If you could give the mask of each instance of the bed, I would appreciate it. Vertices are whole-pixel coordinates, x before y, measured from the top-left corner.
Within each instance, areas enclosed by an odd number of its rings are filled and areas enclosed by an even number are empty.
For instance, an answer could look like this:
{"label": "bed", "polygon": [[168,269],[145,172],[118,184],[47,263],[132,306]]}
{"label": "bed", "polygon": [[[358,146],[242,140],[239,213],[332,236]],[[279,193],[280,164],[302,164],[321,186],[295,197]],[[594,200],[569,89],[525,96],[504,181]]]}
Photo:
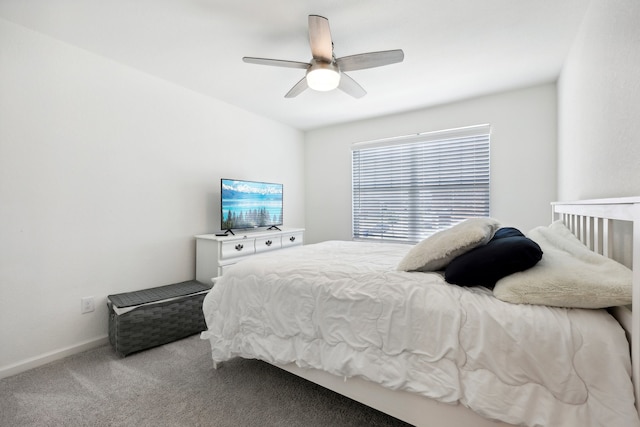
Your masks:
{"label": "bed", "polygon": [[[623,259],[627,264],[640,265],[640,198],[619,198],[552,204],[552,225],[539,227],[526,235],[542,245],[542,260],[532,267],[500,279],[493,290],[480,286],[458,286],[447,283],[441,271],[402,271],[398,269],[414,250],[410,245],[331,241],[295,248],[283,253],[265,254],[237,264],[218,279],[202,305],[208,328],[201,337],[210,341],[214,367],[234,357],[258,358],[416,426],[609,426],[640,427],[634,395],[639,394],[640,320],[620,295],[631,294],[635,305],[640,297],[640,269],[631,271],[607,258]],[[535,291],[526,293],[533,303],[508,303],[509,292],[552,269],[555,252],[599,264],[594,273],[585,267],[583,277],[598,292],[601,283],[612,287],[595,305],[617,305],[611,309],[563,307],[574,288],[543,294],[550,305],[541,304]],[[581,290],[581,305],[593,305],[594,297]],[[560,270],[567,259],[559,258],[556,263]]]}

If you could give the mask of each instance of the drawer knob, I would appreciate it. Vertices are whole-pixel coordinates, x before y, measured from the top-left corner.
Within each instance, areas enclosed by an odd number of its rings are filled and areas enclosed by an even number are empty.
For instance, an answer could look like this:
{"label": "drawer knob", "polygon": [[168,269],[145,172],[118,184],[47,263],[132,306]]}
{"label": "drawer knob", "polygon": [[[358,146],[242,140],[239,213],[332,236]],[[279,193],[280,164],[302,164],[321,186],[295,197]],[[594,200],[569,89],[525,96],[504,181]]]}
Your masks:
{"label": "drawer knob", "polygon": [[243,249],[243,245],[241,244],[237,244],[235,247],[235,248],[237,251],[241,251]]}
{"label": "drawer knob", "polygon": [[271,246],[273,242],[270,240],[268,240],[265,242],[266,246]]}
{"label": "drawer knob", "polygon": [[292,242],[294,242],[296,238],[294,237],[296,236],[291,236],[289,240]]}

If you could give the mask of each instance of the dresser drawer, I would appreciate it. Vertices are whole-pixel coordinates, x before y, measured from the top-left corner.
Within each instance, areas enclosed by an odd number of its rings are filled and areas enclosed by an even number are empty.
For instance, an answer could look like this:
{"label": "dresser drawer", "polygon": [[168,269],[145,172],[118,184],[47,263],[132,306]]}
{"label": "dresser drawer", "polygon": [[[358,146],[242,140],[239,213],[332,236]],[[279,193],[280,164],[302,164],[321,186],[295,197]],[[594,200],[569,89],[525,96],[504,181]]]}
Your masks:
{"label": "dresser drawer", "polygon": [[218,271],[218,276],[222,276],[231,266],[235,265],[235,263],[229,263],[231,264],[220,265]]}
{"label": "dresser drawer", "polygon": [[226,259],[248,255],[255,253],[255,248],[254,239],[245,239],[241,240],[237,240],[226,242],[221,243],[221,259]]}
{"label": "dresser drawer", "polygon": [[303,239],[304,233],[302,232],[295,232],[291,233],[287,233],[282,235],[282,248],[297,245],[302,245],[303,243]]}
{"label": "dresser drawer", "polygon": [[255,239],[255,251],[260,252],[277,249],[281,249],[281,236],[278,235],[276,236],[261,237]]}

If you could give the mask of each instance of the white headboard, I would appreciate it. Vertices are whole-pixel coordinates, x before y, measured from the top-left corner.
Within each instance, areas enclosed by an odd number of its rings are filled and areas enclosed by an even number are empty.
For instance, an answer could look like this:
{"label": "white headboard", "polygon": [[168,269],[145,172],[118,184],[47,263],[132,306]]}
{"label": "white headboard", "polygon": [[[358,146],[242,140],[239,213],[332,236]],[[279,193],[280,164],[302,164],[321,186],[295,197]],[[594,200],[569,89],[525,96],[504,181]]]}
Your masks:
{"label": "white headboard", "polygon": [[[633,272],[633,292],[632,307],[638,309],[632,310],[628,307],[617,307],[611,310],[612,314],[616,317],[626,331],[630,343],[632,366],[632,376],[636,401],[636,407],[640,413],[640,262],[640,197],[629,197],[625,198],[597,199],[571,202],[552,202],[552,220],[562,220],[582,242],[594,251],[608,257],[621,261],[622,255],[629,255],[615,252],[614,248],[624,247],[616,244],[617,240],[631,237],[630,247],[623,250],[632,252],[630,259]],[[631,236],[620,235],[616,232],[615,225],[619,221],[630,222],[632,227]]]}

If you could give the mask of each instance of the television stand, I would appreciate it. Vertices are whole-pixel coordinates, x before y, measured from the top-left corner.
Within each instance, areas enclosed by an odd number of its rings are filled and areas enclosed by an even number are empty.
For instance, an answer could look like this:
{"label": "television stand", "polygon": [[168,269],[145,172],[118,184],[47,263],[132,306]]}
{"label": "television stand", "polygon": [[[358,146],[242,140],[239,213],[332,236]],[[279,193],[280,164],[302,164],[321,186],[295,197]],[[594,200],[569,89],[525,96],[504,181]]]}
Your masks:
{"label": "television stand", "polygon": [[278,226],[274,225],[271,226],[266,229],[269,230],[273,230],[282,231]]}
{"label": "television stand", "polygon": [[223,275],[225,269],[234,264],[262,252],[282,250],[294,246],[302,245],[304,241],[304,228],[290,228],[282,227],[282,229],[256,232],[247,232],[243,234],[220,236],[213,234],[195,236],[196,240],[196,280],[205,283],[211,283],[211,279]]}

